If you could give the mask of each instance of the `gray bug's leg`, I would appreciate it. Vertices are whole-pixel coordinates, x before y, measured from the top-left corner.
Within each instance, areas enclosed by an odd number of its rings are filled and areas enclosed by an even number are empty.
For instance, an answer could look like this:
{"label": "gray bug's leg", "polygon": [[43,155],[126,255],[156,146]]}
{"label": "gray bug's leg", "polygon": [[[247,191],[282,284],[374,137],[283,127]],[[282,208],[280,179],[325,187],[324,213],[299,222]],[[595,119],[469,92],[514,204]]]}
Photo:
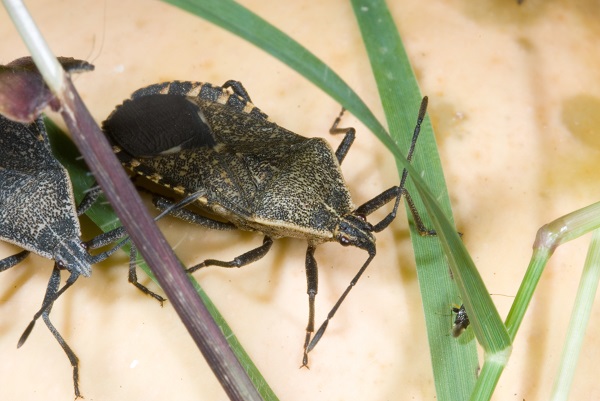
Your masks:
{"label": "gray bug's leg", "polygon": [[1,260],[0,261],[0,272],[4,271],[14,266],[22,261],[28,256],[30,252],[26,250],[24,250],[14,255],[10,256],[9,256]]}
{"label": "gray bug's leg", "polygon": [[86,191],[84,197],[77,207],[77,213],[79,217],[86,212],[97,200],[102,193],[101,188],[96,184],[95,184]]}
{"label": "gray bug's leg", "polygon": [[[100,234],[84,243],[88,249],[95,249],[103,247],[116,241],[127,236],[127,232],[123,226],[114,229],[105,233]],[[117,246],[121,247],[125,244],[120,242]]]}
{"label": "gray bug's leg", "polygon": [[36,313],[18,341],[17,348],[20,348],[25,342],[32,331],[38,318],[41,317],[45,310],[52,306],[55,301],[70,287],[75,283],[79,276],[79,273],[71,273],[64,286],[57,291],[56,289],[52,290],[55,286],[57,289],[60,284],[60,269],[55,262],[53,271],[50,279],[48,285],[42,306]]}
{"label": "gray bug's leg", "polygon": [[[207,228],[219,230],[234,230],[238,228],[234,224],[227,222],[223,222],[206,217],[185,209],[179,208],[174,208],[174,210],[170,210],[168,214],[190,223],[199,225]],[[153,204],[160,210],[166,210],[173,207],[176,203],[163,197],[155,196],[153,199]]]}
{"label": "gray bug's leg", "polygon": [[37,319],[41,316],[50,331],[66,354],[73,368],[73,376],[74,390],[76,398],[80,398],[81,394],[79,388],[79,362],[78,358],[51,322],[49,317],[53,304],[60,295],[75,282],[78,276],[71,274],[64,286],[59,291],[60,281],[60,268],[55,264],[50,278],[48,284],[42,307],[36,314],[34,318],[21,337],[17,346],[18,348],[22,346],[31,332]]}
{"label": "gray bug's leg", "polygon": [[241,97],[248,102],[252,103],[252,102],[248,93],[244,87],[241,82],[234,80],[228,80],[221,86],[224,88],[231,88],[235,94],[236,94]]}
{"label": "gray bug's leg", "polygon": [[309,313],[305,339],[302,363],[301,367],[305,367],[308,368],[308,355],[309,349],[308,349],[312,335],[314,332],[315,306],[315,299],[318,292],[318,269],[316,261],[314,257],[315,247],[309,245],[307,249],[305,263],[305,267],[307,282],[307,290],[309,305]]}
{"label": "gray bug's leg", "polygon": [[188,269],[187,270],[188,273],[192,273],[201,268],[209,266],[216,266],[228,268],[238,268],[247,265],[260,259],[266,255],[270,249],[274,241],[269,237],[265,235],[262,245],[243,254],[235,258],[231,261],[226,262],[212,259],[208,259],[203,262]]}
{"label": "gray bug's leg", "polygon": [[357,208],[355,214],[367,216],[384,205],[388,203],[393,199],[396,199],[393,209],[387,216],[378,223],[373,226],[373,232],[379,232],[388,227],[391,222],[395,219],[402,194],[404,195],[415,222],[416,227],[420,235],[425,236],[435,236],[437,232],[426,228],[408,191],[404,188],[394,186]]}
{"label": "gray bug's leg", "polygon": [[[375,252],[370,252],[370,253],[368,258],[352,280],[349,285],[328,314],[326,319],[319,328],[312,339],[307,345],[305,342],[305,348],[302,366],[307,366],[308,358],[307,354],[316,346],[324,334],[329,322],[333,317],[349,293],[356,284],[360,278],[375,256]],[[307,251],[307,279],[308,277],[308,253]],[[307,328],[307,339],[309,334]],[[315,283],[315,291],[316,289],[316,281]],[[315,264],[315,270],[316,268],[316,262]]]}
{"label": "gray bug's leg", "polygon": [[[209,266],[216,266],[228,268],[241,267],[258,260],[265,256],[271,248],[273,241],[270,237],[265,236],[262,245],[243,254],[235,258],[231,261],[221,261],[212,259],[208,259],[186,270],[188,273],[192,273],[201,268]],[[222,230],[233,230],[238,228],[234,224],[227,222],[222,222],[205,217],[185,209],[178,208],[167,213],[190,223],[213,229]],[[154,197],[153,202],[156,207],[162,210],[172,207],[173,202],[161,197]]]}
{"label": "gray bug's leg", "polygon": [[345,134],[344,138],[338,147],[335,153],[337,159],[339,164],[342,163],[349,150],[355,139],[356,132],[354,128],[350,127],[346,128],[337,128],[345,111],[343,107],[340,113],[329,130],[330,134]]}
{"label": "gray bug's leg", "polygon": [[[404,195],[414,219],[419,234],[425,236],[431,236],[436,235],[435,231],[426,228],[418,212],[410,195],[404,186],[409,172],[404,168],[402,175],[400,185],[390,188],[374,198],[368,201],[356,209],[355,214],[366,216],[372,213],[395,198],[396,200],[392,211],[381,221],[373,226],[373,232],[379,232],[388,227],[391,222],[395,219],[402,194]],[[407,157],[407,161],[411,161],[420,132],[420,128],[425,116],[428,102],[428,98],[424,97],[420,106],[419,113]]]}
{"label": "gray bug's leg", "polygon": [[134,244],[131,242],[130,249],[130,255],[129,274],[128,281],[145,294],[150,296],[156,299],[160,303],[161,308],[166,300],[165,298],[155,293],[140,283],[138,282],[137,273],[137,250]]}

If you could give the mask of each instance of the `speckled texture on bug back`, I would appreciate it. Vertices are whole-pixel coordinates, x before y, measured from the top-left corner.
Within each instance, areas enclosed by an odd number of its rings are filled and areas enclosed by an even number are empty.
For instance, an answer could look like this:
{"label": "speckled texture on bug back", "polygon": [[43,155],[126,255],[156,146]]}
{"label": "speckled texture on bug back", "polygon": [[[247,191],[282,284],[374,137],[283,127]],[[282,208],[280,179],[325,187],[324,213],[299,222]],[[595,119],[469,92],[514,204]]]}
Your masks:
{"label": "speckled texture on bug back", "polygon": [[13,122],[0,115],[0,238],[28,250],[50,259],[54,259],[54,251],[65,238],[80,238],[80,228],[68,173],[52,154],[41,118],[29,125]]}

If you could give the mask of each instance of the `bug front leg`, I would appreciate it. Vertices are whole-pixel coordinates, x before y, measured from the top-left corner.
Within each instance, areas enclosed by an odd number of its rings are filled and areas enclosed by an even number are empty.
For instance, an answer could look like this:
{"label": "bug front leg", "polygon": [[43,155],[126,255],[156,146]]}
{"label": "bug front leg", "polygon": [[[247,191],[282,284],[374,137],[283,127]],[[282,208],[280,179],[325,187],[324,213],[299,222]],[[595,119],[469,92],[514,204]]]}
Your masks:
{"label": "bug front leg", "polygon": [[[307,367],[308,359],[307,355],[318,343],[324,334],[329,322],[333,317],[349,293],[356,284],[360,278],[375,256],[375,250],[374,248],[369,251],[369,256],[368,258],[358,272],[354,277],[344,292],[333,307],[328,314],[326,319],[319,328],[310,342],[305,343],[305,348],[303,362],[303,366]],[[308,328],[314,329],[313,325],[314,321],[314,295],[312,301],[312,320],[309,314],[309,327],[307,327],[307,341],[309,336]],[[314,294],[316,295],[316,262],[314,263],[315,275],[315,290]],[[308,251],[307,253],[307,279],[308,277]],[[309,293],[309,304],[310,302],[310,291]],[[310,278],[309,280],[309,288],[310,286]]]}
{"label": "bug front leg", "polygon": [[420,235],[425,236],[432,236],[437,235],[435,231],[426,228],[408,191],[404,188],[394,186],[372,199],[368,201],[356,209],[354,213],[358,215],[368,216],[369,215],[391,201],[392,199],[396,199],[392,211],[383,219],[372,227],[374,232],[379,232],[387,228],[397,215],[397,211],[402,195],[404,195],[415,222],[416,227]]}
{"label": "bug front leg", "polygon": [[[385,218],[373,227],[373,232],[379,232],[388,227],[391,222],[395,219],[402,195],[404,195],[412,215],[413,215],[417,229],[420,235],[436,235],[435,231],[426,228],[408,191],[405,187],[405,183],[408,175],[408,171],[403,169],[400,185],[390,188],[374,198],[368,201],[356,209],[354,213],[360,215],[367,216],[375,211],[395,198],[395,203],[392,212],[388,214]],[[413,156],[422,123],[424,119],[428,103],[428,98],[424,97],[421,103],[418,116],[407,157],[407,161],[410,162]]]}
{"label": "bug front leg", "polygon": [[73,368],[73,378],[74,390],[76,398],[81,398],[79,387],[79,362],[78,358],[51,322],[49,317],[54,301],[79,278],[77,274],[71,274],[64,286],[59,291],[60,281],[60,268],[55,264],[50,278],[48,284],[42,307],[35,315],[33,319],[21,337],[17,346],[18,348],[22,346],[31,332],[37,319],[41,316],[50,331],[66,354]]}
{"label": "bug front leg", "polygon": [[315,247],[313,246],[309,246],[306,253],[305,266],[307,282],[307,291],[309,303],[309,312],[308,323],[306,329],[306,333],[303,358],[301,367],[305,367],[308,368],[308,354],[311,337],[314,332],[315,304],[315,300],[318,289],[318,270],[316,261],[314,257]]}

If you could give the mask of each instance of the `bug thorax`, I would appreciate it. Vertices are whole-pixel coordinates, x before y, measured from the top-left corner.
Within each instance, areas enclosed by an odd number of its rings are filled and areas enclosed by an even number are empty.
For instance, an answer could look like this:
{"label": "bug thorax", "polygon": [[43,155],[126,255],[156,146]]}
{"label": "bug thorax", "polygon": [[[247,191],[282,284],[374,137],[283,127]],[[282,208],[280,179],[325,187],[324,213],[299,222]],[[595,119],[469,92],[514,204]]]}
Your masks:
{"label": "bug thorax", "polygon": [[76,238],[74,239],[69,239],[62,242],[56,247],[54,254],[54,258],[57,264],[61,269],[65,269],[72,273],[77,272],[85,277],[91,277],[91,270],[92,258],[85,246],[80,239]]}
{"label": "bug thorax", "polygon": [[367,251],[371,255],[375,255],[375,238],[373,234],[373,226],[367,222],[365,217],[354,212],[346,215],[341,218],[334,231],[334,240],[344,246],[354,246]]}

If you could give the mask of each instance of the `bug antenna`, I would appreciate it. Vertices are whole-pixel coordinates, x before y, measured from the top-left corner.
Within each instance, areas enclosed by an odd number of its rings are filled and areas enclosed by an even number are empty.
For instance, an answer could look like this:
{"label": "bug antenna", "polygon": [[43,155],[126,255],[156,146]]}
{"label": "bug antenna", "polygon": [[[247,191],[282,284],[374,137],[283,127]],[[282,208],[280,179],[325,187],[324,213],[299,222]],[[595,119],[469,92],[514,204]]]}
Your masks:
{"label": "bug antenna", "polygon": [[334,316],[338,309],[340,307],[344,300],[351,290],[356,284],[372,260],[375,256],[375,253],[373,249],[366,261],[352,280],[344,292],[340,297],[329,313],[326,319],[319,328],[306,348],[306,354],[312,350],[317,344],[321,338],[324,334],[329,322]]}
{"label": "bug antenna", "polygon": [[[428,104],[428,97],[426,96],[422,99],[416,124],[414,129],[410,147],[406,159],[410,164],[415,149],[417,140],[420,133],[421,125],[425,117],[426,112]],[[401,179],[400,188],[404,188],[405,182],[409,172],[405,169],[403,169],[402,177]]]}
{"label": "bug antenna", "polygon": [[32,320],[27,327],[18,341],[17,348],[19,348],[24,344],[34,327],[36,320],[47,310],[52,307],[53,303],[71,286],[72,286],[79,276],[78,272],[72,272],[65,284],[59,291],[55,292],[51,290],[57,288],[60,281],[60,270],[55,262],[53,273],[52,273],[45,298],[41,308],[34,316]]}

